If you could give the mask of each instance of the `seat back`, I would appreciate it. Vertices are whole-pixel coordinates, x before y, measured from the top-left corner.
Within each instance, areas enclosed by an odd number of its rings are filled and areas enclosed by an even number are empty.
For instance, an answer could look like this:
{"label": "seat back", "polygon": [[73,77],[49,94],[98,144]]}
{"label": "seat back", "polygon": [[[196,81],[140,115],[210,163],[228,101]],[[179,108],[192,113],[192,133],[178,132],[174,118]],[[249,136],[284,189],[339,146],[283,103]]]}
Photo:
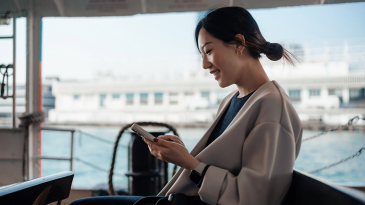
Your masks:
{"label": "seat back", "polygon": [[365,205],[365,193],[357,190],[333,184],[317,178],[304,172],[294,169],[292,183],[281,205],[324,205],[322,204],[341,205],[345,204],[348,205]]}
{"label": "seat back", "polygon": [[0,205],[13,205],[17,204],[26,205],[43,205],[51,203],[60,201],[69,197],[72,182],[74,173],[69,171],[59,173],[27,181],[18,183],[3,187],[0,187]]}

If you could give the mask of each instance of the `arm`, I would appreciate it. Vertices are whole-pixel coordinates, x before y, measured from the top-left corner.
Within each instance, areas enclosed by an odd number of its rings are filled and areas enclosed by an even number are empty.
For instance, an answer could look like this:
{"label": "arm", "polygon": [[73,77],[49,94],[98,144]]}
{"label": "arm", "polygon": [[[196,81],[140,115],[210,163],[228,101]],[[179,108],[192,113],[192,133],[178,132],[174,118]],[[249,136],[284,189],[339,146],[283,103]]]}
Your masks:
{"label": "arm", "polygon": [[280,124],[272,122],[268,122],[259,125],[254,128],[247,137],[243,145],[242,152],[242,167],[238,175],[235,176],[227,170],[212,165],[208,168],[198,193],[203,201],[210,204],[278,204],[288,188],[290,184],[295,158],[295,141],[294,136],[283,128]]}

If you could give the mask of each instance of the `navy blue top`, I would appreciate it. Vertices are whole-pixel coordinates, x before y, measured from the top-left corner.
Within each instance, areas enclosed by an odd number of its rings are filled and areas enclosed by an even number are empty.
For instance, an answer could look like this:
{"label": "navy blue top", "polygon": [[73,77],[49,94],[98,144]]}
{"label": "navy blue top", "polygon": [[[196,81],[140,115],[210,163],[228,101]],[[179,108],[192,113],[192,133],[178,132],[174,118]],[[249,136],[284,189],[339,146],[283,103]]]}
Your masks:
{"label": "navy blue top", "polygon": [[206,146],[207,146],[211,143],[222,134],[231,122],[235,117],[242,107],[246,102],[249,98],[255,91],[241,98],[237,98],[239,93],[236,94],[232,99],[229,106],[215,127],[208,140]]}

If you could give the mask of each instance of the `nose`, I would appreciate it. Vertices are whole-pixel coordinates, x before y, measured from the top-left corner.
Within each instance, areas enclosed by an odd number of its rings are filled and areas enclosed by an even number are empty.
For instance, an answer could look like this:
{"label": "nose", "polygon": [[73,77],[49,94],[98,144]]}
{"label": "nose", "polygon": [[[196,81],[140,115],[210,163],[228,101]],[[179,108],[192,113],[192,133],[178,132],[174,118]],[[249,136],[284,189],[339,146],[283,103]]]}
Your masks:
{"label": "nose", "polygon": [[203,69],[209,69],[212,65],[210,61],[209,63],[209,61],[205,55],[204,56],[202,61],[202,65]]}

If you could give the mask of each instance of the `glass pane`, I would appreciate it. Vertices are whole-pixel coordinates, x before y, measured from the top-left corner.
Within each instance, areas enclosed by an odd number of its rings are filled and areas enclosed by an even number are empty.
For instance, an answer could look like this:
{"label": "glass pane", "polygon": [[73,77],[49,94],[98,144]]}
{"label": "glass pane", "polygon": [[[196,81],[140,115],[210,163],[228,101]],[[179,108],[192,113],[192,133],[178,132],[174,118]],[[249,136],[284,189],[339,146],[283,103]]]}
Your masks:
{"label": "glass pane", "polygon": [[161,105],[163,102],[163,93],[155,93],[155,104],[157,105]]}
{"label": "glass pane", "polygon": [[148,93],[141,93],[140,96],[140,104],[143,105],[147,105],[148,103]]}
{"label": "glass pane", "polygon": [[132,93],[127,93],[126,96],[126,104],[129,105],[133,105],[134,101],[134,94]]}
{"label": "glass pane", "polygon": [[119,99],[120,98],[120,94],[113,94],[112,97],[114,99]]}

